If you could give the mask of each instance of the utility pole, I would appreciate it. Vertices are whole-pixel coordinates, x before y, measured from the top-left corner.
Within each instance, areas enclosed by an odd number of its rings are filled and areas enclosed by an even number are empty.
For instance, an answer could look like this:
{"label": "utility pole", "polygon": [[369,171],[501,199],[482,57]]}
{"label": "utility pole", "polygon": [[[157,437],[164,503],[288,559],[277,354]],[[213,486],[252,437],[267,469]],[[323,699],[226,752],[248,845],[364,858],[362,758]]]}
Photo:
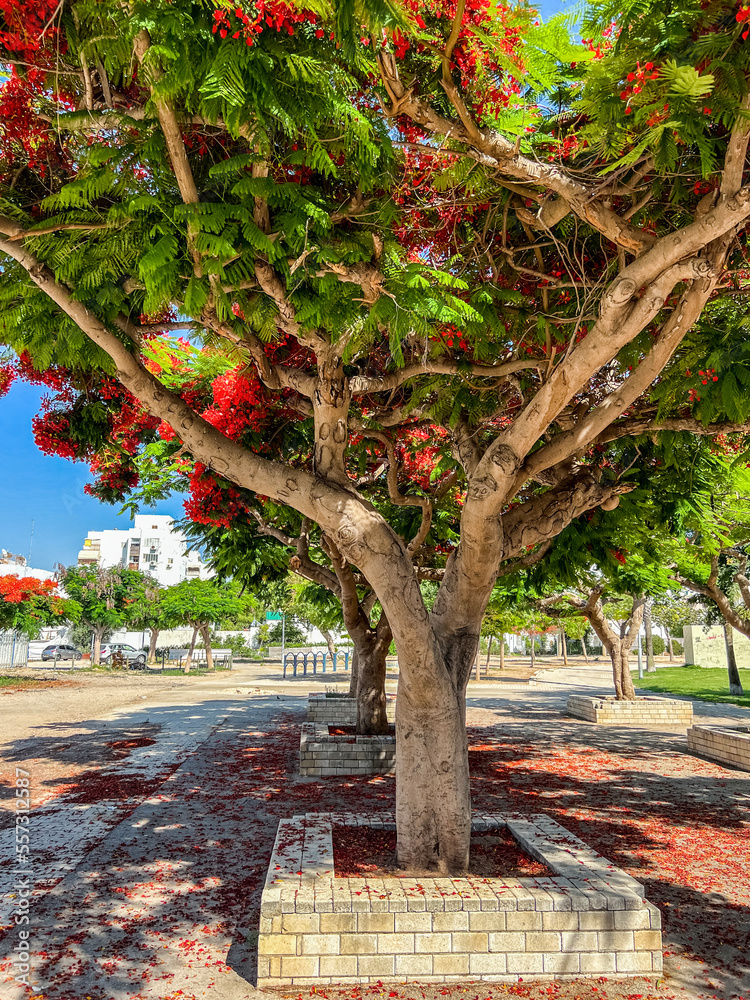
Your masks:
{"label": "utility pole", "polygon": [[31,524],[30,541],[27,560],[26,569],[28,570],[31,564],[31,557],[33,542],[34,527],[35,523],[34,519],[32,519]]}
{"label": "utility pole", "polygon": [[637,640],[637,652],[638,674],[639,679],[643,679],[643,660],[641,638],[641,631],[639,627],[636,642]]}

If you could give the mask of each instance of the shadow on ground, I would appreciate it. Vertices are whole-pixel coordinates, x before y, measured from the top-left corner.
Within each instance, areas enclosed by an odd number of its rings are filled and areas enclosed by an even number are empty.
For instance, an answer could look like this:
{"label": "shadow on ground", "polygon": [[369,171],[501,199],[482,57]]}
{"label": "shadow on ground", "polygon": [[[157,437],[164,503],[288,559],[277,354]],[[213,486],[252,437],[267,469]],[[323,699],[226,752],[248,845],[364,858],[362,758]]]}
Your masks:
{"label": "shadow on ground", "polygon": [[[123,1000],[212,996],[236,1000],[253,996],[260,897],[278,821],[295,813],[324,810],[380,811],[394,807],[394,779],[388,776],[306,779],[296,773],[303,700],[281,703],[272,695],[236,703],[213,701],[194,707],[167,707],[123,714],[110,728],[95,720],[83,725],[80,742],[44,733],[2,748],[13,761],[74,759],[83,764],[102,763],[126,775],[136,754],[160,752],[166,765],[188,743],[191,751],[179,767],[139,796],[109,788],[121,820],[63,881],[33,901],[34,971],[43,1000]],[[480,811],[545,812],[646,884],[648,897],[662,908],[669,984],[720,998],[746,996],[750,988],[750,881],[748,839],[750,778],[683,754],[684,737],[650,731],[594,727],[563,718],[553,697],[539,696],[512,706],[515,720],[469,729],[473,802]],[[85,778],[58,799],[60,807],[81,808],[80,823],[86,823],[86,806],[80,806]],[[117,760],[110,744],[126,738],[156,740]],[[509,702],[490,698],[481,705],[504,715]],[[226,716],[225,720],[207,741],[206,728]],[[597,996],[606,998],[608,987],[599,985]],[[11,930],[3,945],[14,943]]]}

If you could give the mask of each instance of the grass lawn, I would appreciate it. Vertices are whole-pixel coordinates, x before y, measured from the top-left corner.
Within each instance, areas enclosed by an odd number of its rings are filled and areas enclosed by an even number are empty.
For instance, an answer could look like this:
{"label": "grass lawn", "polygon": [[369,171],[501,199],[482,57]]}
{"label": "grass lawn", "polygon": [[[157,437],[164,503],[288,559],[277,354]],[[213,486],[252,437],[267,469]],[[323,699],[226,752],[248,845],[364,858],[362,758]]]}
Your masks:
{"label": "grass lawn", "polygon": [[736,704],[740,706],[750,708],[750,670],[739,670],[742,685],[746,693],[740,697],[729,694],[728,676],[726,668],[705,668],[694,666],[681,667],[661,668],[654,674],[645,674],[640,680],[635,672],[632,680],[636,687],[666,694],[679,694],[701,699],[708,702],[723,702]]}

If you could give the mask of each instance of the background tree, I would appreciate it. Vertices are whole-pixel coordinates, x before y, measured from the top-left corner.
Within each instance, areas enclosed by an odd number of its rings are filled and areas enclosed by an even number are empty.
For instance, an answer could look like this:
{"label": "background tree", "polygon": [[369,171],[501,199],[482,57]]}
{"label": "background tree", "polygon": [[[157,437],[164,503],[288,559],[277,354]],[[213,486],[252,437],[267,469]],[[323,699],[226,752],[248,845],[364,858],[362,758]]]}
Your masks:
{"label": "background tree", "polygon": [[298,580],[289,579],[290,600],[286,607],[288,612],[305,625],[308,630],[316,629],[322,634],[332,660],[335,655],[336,639],[344,627],[340,603],[331,592],[321,588],[305,584]]}
{"label": "background tree", "polygon": [[[528,615],[521,606],[511,603],[507,594],[497,587],[491,598],[483,619],[481,635],[487,641],[487,653],[485,665],[485,674],[488,674],[493,643],[496,639],[499,644],[500,669],[504,669],[505,645],[505,634],[517,634],[528,625]],[[480,674],[477,669],[477,680]]]}
{"label": "background tree", "polygon": [[[750,131],[743,31],[728,3],[649,11],[633,0],[616,9],[597,4],[584,22],[590,45],[572,45],[559,24],[534,26],[530,9],[479,5],[360,3],[304,10],[284,4],[277,18],[259,18],[253,6],[211,9],[190,0],[142,0],[123,8],[72,0],[35,45],[29,47],[22,8],[6,5],[0,42],[24,113],[2,132],[0,323],[25,372],[72,372],[86,406],[42,410],[35,429],[43,447],[96,464],[98,496],[122,492],[138,474],[133,455],[167,440],[173,465],[186,462],[197,514],[228,525],[257,512],[265,524],[288,518],[290,537],[313,537],[338,583],[346,625],[374,655],[395,638],[400,668],[397,726],[398,859],[417,868],[462,871],[468,863],[470,815],[464,698],[485,610],[501,567],[540,559],[552,539],[588,510],[614,506],[630,486],[623,442],[682,430],[702,435],[742,431],[750,402],[741,388],[747,358],[731,352],[741,334],[699,320],[741,284],[750,196],[742,177]],[[206,350],[166,342],[182,316]],[[441,585],[432,609],[425,605],[419,577]],[[383,610],[375,626],[362,606],[372,594]],[[706,379],[707,359],[716,347],[724,359]],[[206,405],[206,381],[219,405]],[[224,370],[206,379],[213,361]]]}
{"label": "background tree", "polygon": [[165,590],[161,596],[162,613],[169,620],[189,625],[193,630],[190,646],[183,669],[186,674],[190,671],[197,637],[200,633],[206,650],[207,668],[213,670],[213,659],[211,643],[211,628],[214,623],[224,623],[231,622],[242,616],[244,608],[243,602],[234,588],[220,584],[212,580],[193,580],[184,581]]}
{"label": "background tree", "polygon": [[563,635],[575,642],[580,642],[582,655],[588,663],[588,653],[585,640],[587,634],[590,630],[590,626],[588,620],[582,616],[572,615],[560,619],[560,625]]}
{"label": "background tree", "polygon": [[674,654],[673,639],[683,639],[683,630],[686,625],[693,625],[702,624],[705,619],[705,612],[702,607],[689,602],[686,595],[673,592],[662,595],[653,601],[652,616],[654,623],[665,631],[670,659],[673,663],[675,658]]}
{"label": "background tree", "polygon": [[51,580],[42,581],[32,577],[20,577],[16,575],[2,575],[0,579],[0,631],[17,631],[31,638],[36,638],[44,627],[59,625],[66,621],[70,623],[77,621],[81,613],[80,605],[74,600],[64,598],[59,595],[57,583]]}
{"label": "background tree", "polygon": [[[734,652],[733,628],[750,638],[750,582],[747,573],[750,544],[750,471],[744,463],[733,461],[722,455],[705,467],[701,494],[696,497],[683,542],[676,542],[671,551],[674,567],[674,579],[682,586],[707,600],[709,609],[722,620],[725,636],[730,693],[741,694],[743,690]],[[708,621],[713,617],[709,610]]]}
{"label": "background tree", "polygon": [[162,598],[165,590],[154,580],[146,578],[142,592],[130,608],[130,623],[134,628],[143,630],[148,629],[150,633],[148,656],[148,662],[155,662],[158,638],[161,631],[174,628],[179,624],[179,620],[172,615],[166,613]]}
{"label": "background tree", "polygon": [[80,622],[88,627],[93,638],[92,663],[99,666],[102,641],[106,634],[128,626],[131,622],[133,613],[142,600],[148,581],[142,573],[119,566],[108,568],[96,566],[72,566],[64,571],[61,581],[64,590],[80,607]]}

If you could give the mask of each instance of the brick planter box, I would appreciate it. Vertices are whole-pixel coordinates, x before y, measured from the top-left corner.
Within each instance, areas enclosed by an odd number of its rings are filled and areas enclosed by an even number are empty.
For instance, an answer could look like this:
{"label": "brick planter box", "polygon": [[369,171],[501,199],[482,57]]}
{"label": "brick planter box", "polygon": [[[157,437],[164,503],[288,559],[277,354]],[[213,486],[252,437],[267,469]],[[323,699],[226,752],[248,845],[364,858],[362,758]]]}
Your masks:
{"label": "brick planter box", "polygon": [[620,725],[691,726],[693,719],[692,702],[658,697],[637,697],[635,701],[617,701],[614,696],[598,697],[579,695],[570,695],[567,704],[567,713],[589,722]]}
{"label": "brick planter box", "polygon": [[[308,697],[307,722],[316,723],[327,723],[339,725],[356,725],[356,700],[352,697],[329,697],[324,694],[310,693]],[[386,709],[389,722],[395,722],[395,696],[387,696],[387,704]]]}
{"label": "brick planter box", "polygon": [[390,773],[395,768],[396,736],[374,736],[330,735],[327,724],[307,723],[301,726],[300,749],[300,774],[306,776],[344,775],[379,773]]}
{"label": "brick planter box", "polygon": [[309,814],[280,822],[261,902],[258,987],[366,982],[458,982],[473,979],[511,983],[521,978],[556,979],[660,973],[662,966],[660,910],[645,900],[642,886],[544,814],[525,817],[481,816],[472,823],[474,830],[507,828],[525,849],[555,872],[555,878],[334,878],[332,823],[394,828],[392,813],[359,818],[354,814]]}
{"label": "brick planter box", "polygon": [[745,771],[750,771],[750,726],[729,727],[711,726],[693,726],[687,730],[687,748],[694,753]]}

